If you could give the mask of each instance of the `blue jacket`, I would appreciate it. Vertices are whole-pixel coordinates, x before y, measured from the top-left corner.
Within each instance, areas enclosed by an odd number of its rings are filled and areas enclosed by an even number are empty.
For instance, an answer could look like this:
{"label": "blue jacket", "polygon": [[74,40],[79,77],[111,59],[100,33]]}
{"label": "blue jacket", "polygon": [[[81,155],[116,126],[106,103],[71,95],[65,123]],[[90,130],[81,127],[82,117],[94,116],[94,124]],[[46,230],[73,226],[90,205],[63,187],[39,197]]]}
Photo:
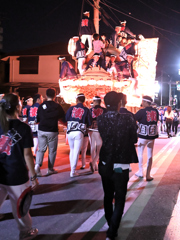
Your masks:
{"label": "blue jacket", "polygon": [[60,77],[60,78],[69,77],[69,76],[72,77],[70,76],[74,77],[72,76],[76,77],[77,75],[73,67],[68,61],[64,61],[62,64],[61,68]]}
{"label": "blue jacket", "polygon": [[91,126],[92,121],[91,116],[89,109],[82,104],[83,103],[78,103],[77,105],[73,106],[71,106],[68,110],[66,114],[67,128],[67,133],[71,132],[72,131],[80,131],[85,134],[87,127]]}

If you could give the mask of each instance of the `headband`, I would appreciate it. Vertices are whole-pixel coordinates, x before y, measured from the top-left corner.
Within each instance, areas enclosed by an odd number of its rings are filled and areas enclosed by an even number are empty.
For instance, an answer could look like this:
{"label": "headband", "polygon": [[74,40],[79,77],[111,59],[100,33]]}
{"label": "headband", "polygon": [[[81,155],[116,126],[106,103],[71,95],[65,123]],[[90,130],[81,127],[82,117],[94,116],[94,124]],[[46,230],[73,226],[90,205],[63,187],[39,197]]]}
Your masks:
{"label": "headband", "polygon": [[144,101],[146,101],[152,103],[152,101],[144,98],[141,99]]}
{"label": "headband", "polygon": [[85,96],[84,94],[80,94],[75,97],[77,98],[82,97],[86,97]]}
{"label": "headband", "polygon": [[101,98],[99,97],[93,97],[93,100],[97,101],[95,100],[101,100]]}

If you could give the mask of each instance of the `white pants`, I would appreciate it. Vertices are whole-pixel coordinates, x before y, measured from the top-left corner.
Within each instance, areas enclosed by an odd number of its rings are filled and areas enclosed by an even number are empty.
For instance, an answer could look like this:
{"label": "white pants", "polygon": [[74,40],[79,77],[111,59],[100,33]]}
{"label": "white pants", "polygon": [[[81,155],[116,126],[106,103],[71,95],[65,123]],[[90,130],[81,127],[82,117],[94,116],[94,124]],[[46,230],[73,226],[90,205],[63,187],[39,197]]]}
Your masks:
{"label": "white pants", "polygon": [[93,131],[89,133],[89,136],[91,148],[91,155],[93,167],[95,168],[95,166],[99,158],[99,155],[102,144],[102,140],[100,136],[99,132],[97,132]]}
{"label": "white pants", "polygon": [[32,222],[31,218],[29,214],[29,212],[23,217],[22,218],[18,218],[17,213],[17,202],[19,197],[24,190],[29,187],[29,180],[27,183],[19,185],[13,186],[11,186],[0,184],[0,207],[5,200],[8,194],[11,202],[12,208],[12,212],[15,219],[17,223],[19,231],[27,231],[31,229],[32,227]]}
{"label": "white pants", "polygon": [[83,58],[78,58],[78,68],[80,75],[82,75],[84,71],[83,66],[85,64],[85,60],[87,59]]}
{"label": "white pants", "polygon": [[38,148],[38,137],[34,137],[33,139],[34,147],[34,155],[36,155]]}
{"label": "white pants", "polygon": [[147,171],[146,175],[148,175],[147,177],[151,176],[150,175],[150,172],[152,164],[153,153],[154,141],[155,141],[154,139],[152,140],[139,138],[138,141],[138,151],[139,167],[139,175],[142,176],[143,176],[143,154],[145,146],[147,145]]}
{"label": "white pants", "polygon": [[84,137],[81,150],[82,165],[82,167],[85,167],[86,163],[86,155],[88,144],[89,138],[88,137]]}
{"label": "white pants", "polygon": [[71,172],[72,174],[75,173],[76,168],[79,157],[79,155],[83,141],[84,137],[84,134],[82,132],[78,131],[73,131],[69,133],[68,134],[68,140],[70,148],[70,155],[69,153],[70,162]]}
{"label": "white pants", "polygon": [[88,41],[89,48],[87,54],[88,55],[92,50],[92,35],[82,35],[81,37],[81,41],[84,45],[87,39]]}

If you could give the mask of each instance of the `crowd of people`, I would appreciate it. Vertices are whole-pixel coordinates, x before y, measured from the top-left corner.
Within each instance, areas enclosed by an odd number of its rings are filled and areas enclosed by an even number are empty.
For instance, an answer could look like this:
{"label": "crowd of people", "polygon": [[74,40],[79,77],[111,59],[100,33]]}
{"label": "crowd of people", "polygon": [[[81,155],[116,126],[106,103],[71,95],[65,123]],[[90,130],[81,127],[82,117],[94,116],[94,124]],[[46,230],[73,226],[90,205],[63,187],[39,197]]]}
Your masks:
{"label": "crowd of people", "polygon": [[173,137],[171,136],[176,136],[177,134],[178,127],[179,123],[179,112],[175,107],[172,111],[172,107],[170,106],[166,106],[164,107],[160,107],[158,108],[159,114],[159,131],[160,133],[164,133],[167,132],[168,138]]}
{"label": "crowd of people", "polygon": [[[101,176],[104,193],[104,202],[105,216],[109,227],[107,231],[107,239],[115,239],[123,212],[127,188],[127,183],[129,178],[130,164],[139,162],[139,172],[135,175],[139,178],[144,178],[143,163],[143,152],[146,145],[147,147],[147,169],[145,173],[146,181],[154,180],[150,173],[153,160],[153,152],[154,142],[158,135],[158,121],[161,122],[161,115],[162,109],[158,110],[150,105],[154,102],[150,96],[143,96],[142,101],[142,108],[135,114],[127,110],[125,106],[127,102],[125,94],[112,91],[107,93],[104,98],[105,107],[100,106],[102,99],[98,96],[94,96],[92,100],[92,105],[90,109],[85,106],[85,94],[79,93],[76,98],[76,105],[69,108],[66,114],[61,105],[55,102],[56,93],[55,89],[49,88],[46,92],[46,98],[43,102],[42,94],[36,94],[33,98],[29,96],[24,100],[26,104],[23,108],[19,97],[15,94],[11,93],[4,95],[0,101],[0,201],[0,207],[8,194],[11,200],[13,215],[17,222],[20,233],[19,239],[30,239],[37,235],[38,231],[36,228],[32,228],[31,218],[28,212],[23,218],[18,218],[16,207],[17,201],[20,195],[29,184],[28,170],[29,170],[33,189],[38,186],[38,182],[37,177],[42,177],[41,170],[44,154],[48,147],[48,168],[46,176],[59,173],[54,167],[57,152],[58,138],[58,125],[59,121],[67,127],[67,136],[70,149],[69,157],[70,163],[70,178],[78,177],[77,168],[80,152],[82,156],[82,163],[81,170],[86,169],[86,154],[88,143],[90,140],[91,158],[89,168],[92,174],[98,170]],[[166,119],[171,118],[172,111],[167,108],[167,114]],[[115,208],[113,211],[113,199],[115,195]],[[137,141],[138,156],[134,145]],[[173,112],[173,119],[179,115]]]}

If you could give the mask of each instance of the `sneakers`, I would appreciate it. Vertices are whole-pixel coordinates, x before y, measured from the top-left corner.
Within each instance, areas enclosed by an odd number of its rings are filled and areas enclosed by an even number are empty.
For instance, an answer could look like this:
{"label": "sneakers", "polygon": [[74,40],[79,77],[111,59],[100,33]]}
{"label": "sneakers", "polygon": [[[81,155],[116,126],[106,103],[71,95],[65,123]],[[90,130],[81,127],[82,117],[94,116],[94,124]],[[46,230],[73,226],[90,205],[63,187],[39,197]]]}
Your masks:
{"label": "sneakers", "polygon": [[76,177],[78,177],[80,175],[76,172],[72,173],[71,171],[70,176],[71,178]]}
{"label": "sneakers", "polygon": [[35,172],[37,176],[38,177],[42,177],[42,174],[40,170],[40,167],[37,163],[35,166]]}
{"label": "sneakers", "polygon": [[79,169],[82,170],[86,169],[85,168],[85,166],[83,166]]}
{"label": "sneakers", "polygon": [[138,174],[139,173],[135,173],[135,176],[139,178],[143,178],[143,176]]}
{"label": "sneakers", "polygon": [[92,162],[89,163],[91,172],[94,173],[94,170]]}
{"label": "sneakers", "polygon": [[57,170],[53,169],[48,169],[46,176],[54,174],[57,174],[59,172]]}
{"label": "sneakers", "polygon": [[38,233],[38,229],[36,228],[26,231],[21,231],[19,235],[19,240],[30,240],[36,237]]}

